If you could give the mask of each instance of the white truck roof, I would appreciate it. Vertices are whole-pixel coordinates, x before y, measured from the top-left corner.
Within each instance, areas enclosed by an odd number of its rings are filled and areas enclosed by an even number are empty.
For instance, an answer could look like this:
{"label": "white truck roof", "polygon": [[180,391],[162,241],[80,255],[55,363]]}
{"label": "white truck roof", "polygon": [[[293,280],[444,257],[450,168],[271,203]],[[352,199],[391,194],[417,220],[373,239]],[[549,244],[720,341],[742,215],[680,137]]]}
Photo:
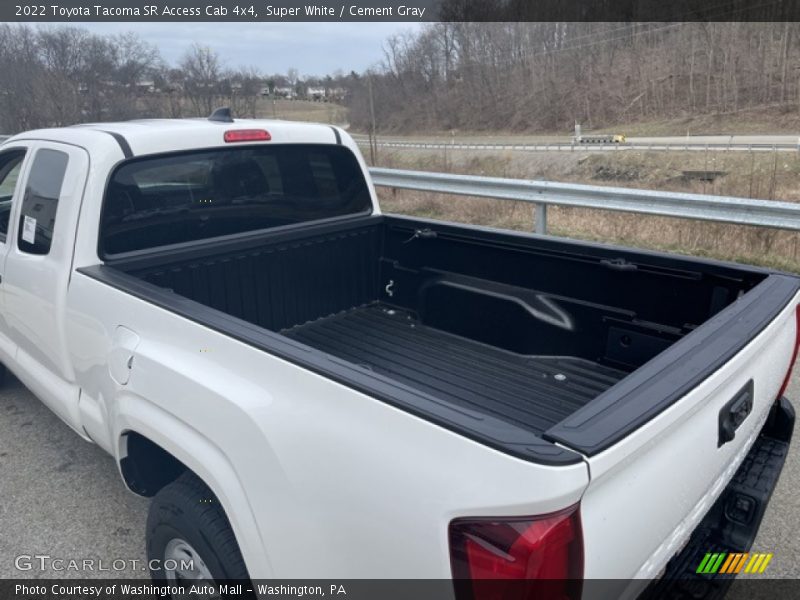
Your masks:
{"label": "white truck roof", "polygon": [[[111,145],[120,147],[127,157],[186,150],[192,150],[227,145],[222,136],[227,130],[262,129],[268,131],[273,143],[296,143],[333,144],[340,143],[344,136],[338,128],[329,125],[275,120],[237,119],[228,122],[205,119],[146,119],[120,122],[81,124],[69,127],[32,130],[13,136],[8,142],[26,139],[47,140],[79,145],[90,151],[101,151]],[[249,142],[237,142],[238,146]]]}

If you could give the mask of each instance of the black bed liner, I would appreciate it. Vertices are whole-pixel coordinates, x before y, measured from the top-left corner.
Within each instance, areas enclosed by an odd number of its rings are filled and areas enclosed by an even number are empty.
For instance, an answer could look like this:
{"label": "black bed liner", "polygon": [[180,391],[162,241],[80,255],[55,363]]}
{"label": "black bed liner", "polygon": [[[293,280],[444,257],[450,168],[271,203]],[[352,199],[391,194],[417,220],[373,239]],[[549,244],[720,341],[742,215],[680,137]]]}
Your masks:
{"label": "black bed liner", "polygon": [[570,357],[541,357],[518,354],[425,326],[412,313],[376,303],[323,318],[282,331],[283,335],[431,394],[456,405],[483,411],[531,430],[539,434],[561,421],[622,379],[628,373],[580,358]]}

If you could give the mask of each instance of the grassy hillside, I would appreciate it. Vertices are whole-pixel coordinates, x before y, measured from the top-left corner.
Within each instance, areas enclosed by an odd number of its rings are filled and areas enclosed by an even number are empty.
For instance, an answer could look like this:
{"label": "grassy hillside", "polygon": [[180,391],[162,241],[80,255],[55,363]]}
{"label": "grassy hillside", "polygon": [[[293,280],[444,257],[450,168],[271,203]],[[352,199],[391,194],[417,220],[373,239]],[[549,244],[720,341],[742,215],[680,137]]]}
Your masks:
{"label": "grassy hillside", "polygon": [[[704,114],[675,118],[619,123],[597,128],[596,131],[622,133],[630,137],[652,137],[696,135],[786,135],[797,134],[800,138],[800,111],[788,110],[777,108],[746,110],[733,113],[713,114]],[[525,131],[499,130],[491,132],[460,130],[434,131],[428,129],[421,131],[411,131],[400,133],[388,132],[379,136],[387,139],[410,138],[421,140],[449,141],[454,138],[460,142],[503,141],[518,143],[528,142],[532,143],[563,142],[573,136],[573,130],[553,131]],[[592,133],[592,129],[584,126],[584,133]]]}
{"label": "grassy hillside", "polygon": [[677,118],[618,125],[610,129],[618,130],[629,136],[679,136],[688,134],[693,135],[734,135],[738,134],[765,135],[788,135],[794,133],[800,134],[800,111],[775,108],[751,110],[729,113],[688,116]]}

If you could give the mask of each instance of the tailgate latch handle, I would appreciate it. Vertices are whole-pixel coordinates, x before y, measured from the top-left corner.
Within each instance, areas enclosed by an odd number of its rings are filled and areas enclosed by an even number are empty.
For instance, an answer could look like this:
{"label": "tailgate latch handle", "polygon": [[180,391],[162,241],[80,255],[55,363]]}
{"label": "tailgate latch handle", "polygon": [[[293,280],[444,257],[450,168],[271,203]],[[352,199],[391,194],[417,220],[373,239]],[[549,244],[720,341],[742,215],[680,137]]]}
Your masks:
{"label": "tailgate latch handle", "polygon": [[734,439],[736,430],[740,427],[752,410],[754,398],[754,383],[751,378],[734,397],[723,406],[719,413],[719,425],[718,448]]}

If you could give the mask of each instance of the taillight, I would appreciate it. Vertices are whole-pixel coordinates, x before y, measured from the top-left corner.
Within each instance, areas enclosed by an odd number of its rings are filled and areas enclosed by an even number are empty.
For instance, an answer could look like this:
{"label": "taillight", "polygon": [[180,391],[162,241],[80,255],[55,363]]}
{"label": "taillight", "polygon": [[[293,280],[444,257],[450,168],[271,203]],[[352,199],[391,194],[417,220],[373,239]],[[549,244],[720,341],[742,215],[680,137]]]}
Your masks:
{"label": "taillight", "polygon": [[536,517],[518,518],[463,518],[452,521],[449,530],[452,570],[458,600],[525,600],[536,597],[560,599],[575,599],[581,596],[583,572],[583,547],[579,507],[575,506],[558,512]]}
{"label": "taillight", "polygon": [[255,141],[267,141],[271,140],[271,136],[268,131],[260,129],[243,129],[241,130],[229,130],[224,133],[224,141],[227,143]]}
{"label": "taillight", "polygon": [[795,310],[795,320],[796,328],[794,349],[792,355],[786,375],[777,397],[778,400],[782,397],[788,386],[791,379],[792,371],[798,355],[798,349],[800,349],[800,305],[798,305]]}

